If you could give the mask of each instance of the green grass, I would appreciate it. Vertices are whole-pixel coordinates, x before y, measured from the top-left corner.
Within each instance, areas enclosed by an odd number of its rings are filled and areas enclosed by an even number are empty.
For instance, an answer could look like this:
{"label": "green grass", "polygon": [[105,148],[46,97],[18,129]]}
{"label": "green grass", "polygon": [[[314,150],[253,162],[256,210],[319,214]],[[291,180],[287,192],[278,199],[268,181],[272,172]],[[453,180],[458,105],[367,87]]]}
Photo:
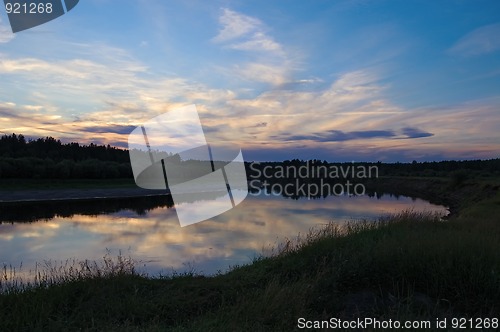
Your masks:
{"label": "green grass", "polygon": [[[140,330],[203,331],[288,331],[296,329],[298,317],[316,320],[337,317],[343,319],[362,317],[399,320],[463,317],[500,317],[500,193],[480,200],[464,197],[459,213],[446,222],[436,216],[408,211],[374,222],[352,223],[343,228],[331,224],[301,237],[283,242],[274,252],[272,257],[257,259],[253,264],[235,268],[229,273],[212,277],[202,277],[192,273],[169,278],[150,279],[136,273],[130,260],[120,258],[107,263],[74,263],[75,268],[48,270],[39,284],[20,291],[12,290],[0,296],[0,330],[95,330],[136,331]],[[483,189],[487,184],[472,185],[475,191]],[[471,190],[467,184],[461,184],[467,194]]]}

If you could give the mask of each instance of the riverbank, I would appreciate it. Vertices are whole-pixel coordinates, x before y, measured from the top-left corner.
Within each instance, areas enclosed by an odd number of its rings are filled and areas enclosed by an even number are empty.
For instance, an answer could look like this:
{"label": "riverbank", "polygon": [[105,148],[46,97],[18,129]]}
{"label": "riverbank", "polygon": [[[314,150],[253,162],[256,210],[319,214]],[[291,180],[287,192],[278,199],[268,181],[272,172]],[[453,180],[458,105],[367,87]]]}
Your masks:
{"label": "riverbank", "polygon": [[[56,201],[96,200],[156,196],[168,194],[168,190],[152,190],[139,188],[132,179],[90,180],[67,180],[25,179],[1,179],[0,184],[0,203]],[[481,179],[473,179],[457,184],[451,178],[437,177],[385,176],[380,178],[372,179],[365,184],[369,192],[375,192],[379,194],[386,193],[424,199],[432,203],[449,207],[455,213],[462,205],[481,200],[492,196],[499,188],[500,178],[489,177]]]}
{"label": "riverbank", "polygon": [[59,201],[63,203],[67,201],[86,200],[84,201],[95,200],[99,200],[123,198],[145,197],[152,196],[160,196],[169,194],[167,190],[152,190],[136,187],[134,188],[91,188],[69,189],[49,189],[27,190],[14,190],[10,191],[4,190],[0,190],[0,204],[7,203],[34,203],[50,201]]}
{"label": "riverbank", "polygon": [[378,192],[424,199],[434,204],[446,206],[450,211],[449,217],[456,215],[461,209],[481,201],[495,196],[500,189],[500,177],[490,177],[474,178],[458,182],[454,178],[438,177],[390,176],[387,176],[371,180],[366,184],[370,191]]}
{"label": "riverbank", "polygon": [[431,190],[418,195],[435,195],[441,191],[441,198],[456,206],[454,214],[449,221],[442,222],[436,216],[407,212],[372,223],[360,223],[343,229],[330,225],[296,241],[285,242],[277,249],[274,257],[258,259],[252,265],[235,268],[229,273],[212,277],[200,277],[193,273],[171,278],[148,279],[135,273],[133,264],[126,260],[100,265],[84,264],[62,276],[54,276],[54,285],[0,295],[0,330],[162,330],[183,331],[220,330],[287,331],[296,329],[300,316],[308,320],[351,319],[371,317],[383,320],[430,320],[459,318],[491,318],[500,316],[500,201],[497,179],[456,184],[439,181],[396,179],[391,185],[393,190]]}

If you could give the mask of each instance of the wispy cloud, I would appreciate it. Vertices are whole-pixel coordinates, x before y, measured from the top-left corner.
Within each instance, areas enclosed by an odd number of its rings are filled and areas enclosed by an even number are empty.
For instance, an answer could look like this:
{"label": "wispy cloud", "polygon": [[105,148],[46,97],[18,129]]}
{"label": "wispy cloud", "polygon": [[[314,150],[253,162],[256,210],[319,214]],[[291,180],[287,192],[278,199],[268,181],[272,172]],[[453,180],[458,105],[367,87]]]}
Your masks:
{"label": "wispy cloud", "polygon": [[3,43],[7,43],[13,39],[14,39],[14,35],[11,30],[7,25],[3,23],[1,17],[0,18],[0,44]]}
{"label": "wispy cloud", "polygon": [[393,131],[385,130],[354,131],[350,132],[345,132],[338,130],[332,130],[325,132],[321,133],[317,133],[310,135],[305,135],[291,136],[284,139],[293,141],[304,140],[310,140],[316,142],[340,142],[359,139],[382,138],[390,138],[396,135]]}
{"label": "wispy cloud", "polygon": [[317,142],[342,142],[354,140],[364,140],[377,138],[390,139],[405,139],[429,137],[435,135],[417,128],[403,128],[400,130],[374,130],[356,131],[346,132],[339,130],[329,130],[324,132],[316,133],[309,135],[298,135],[275,137],[280,140],[291,141],[303,141],[301,140]]}
{"label": "wispy cloud", "polygon": [[450,53],[465,56],[474,56],[491,53],[500,50],[500,23],[497,23],[488,25],[475,29],[464,36],[453,45],[450,49]]}
{"label": "wispy cloud", "polygon": [[283,85],[289,82],[291,74],[290,69],[285,66],[279,66],[271,64],[261,63],[255,62],[233,67],[233,73],[241,79],[253,82],[257,82],[268,83],[275,86]]}
{"label": "wispy cloud", "polygon": [[266,32],[266,27],[264,23],[258,19],[224,8],[219,19],[221,26],[219,33],[212,40],[213,42],[222,44],[229,48],[237,50],[259,52],[269,52],[278,55],[283,55],[282,45],[278,43],[270,36]]}
{"label": "wispy cloud", "polygon": [[262,22],[255,18],[242,14],[236,12],[224,7],[222,15],[219,17],[219,21],[222,27],[217,36],[213,38],[213,41],[218,42],[227,42],[247,35],[253,32],[259,31],[262,26]]}
{"label": "wispy cloud", "polygon": [[264,33],[262,32],[255,32],[248,40],[237,43],[230,45],[231,48],[238,50],[246,51],[263,52],[268,52],[273,53],[277,55],[283,55],[283,51],[282,46]]}
{"label": "wispy cloud", "polygon": [[101,125],[99,126],[81,127],[78,129],[84,132],[97,133],[114,133],[118,134],[127,135],[131,133],[136,127],[137,126],[117,125]]}
{"label": "wispy cloud", "polygon": [[402,129],[402,133],[407,137],[405,138],[419,138],[430,137],[434,135],[434,134],[427,132],[418,128],[407,127]]}
{"label": "wispy cloud", "polygon": [[286,83],[290,79],[294,66],[292,61],[285,51],[283,45],[277,42],[267,31],[268,29],[262,21],[256,18],[245,15],[229,9],[225,8],[219,18],[221,28],[219,32],[212,40],[215,43],[222,45],[222,48],[245,52],[252,58],[245,63],[239,63],[232,66],[230,70],[230,75],[237,77],[243,80],[266,83],[273,85],[281,85]]}

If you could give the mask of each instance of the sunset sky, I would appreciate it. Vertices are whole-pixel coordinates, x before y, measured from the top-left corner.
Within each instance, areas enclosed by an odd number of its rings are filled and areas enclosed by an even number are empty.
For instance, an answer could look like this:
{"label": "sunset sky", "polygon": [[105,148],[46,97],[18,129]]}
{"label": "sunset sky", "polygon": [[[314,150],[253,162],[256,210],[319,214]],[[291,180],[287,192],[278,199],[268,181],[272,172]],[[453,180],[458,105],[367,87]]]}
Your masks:
{"label": "sunset sky", "polygon": [[395,161],[500,158],[500,1],[242,1],[82,0],[72,11],[52,22],[13,35],[5,10],[0,7],[0,134],[20,133],[28,137],[52,136],[67,142],[95,143],[126,147],[128,135],[135,127],[153,117],[185,105],[196,104],[207,136],[210,140],[234,144],[241,147],[246,160],[278,160],[298,158],[315,158],[336,161]]}

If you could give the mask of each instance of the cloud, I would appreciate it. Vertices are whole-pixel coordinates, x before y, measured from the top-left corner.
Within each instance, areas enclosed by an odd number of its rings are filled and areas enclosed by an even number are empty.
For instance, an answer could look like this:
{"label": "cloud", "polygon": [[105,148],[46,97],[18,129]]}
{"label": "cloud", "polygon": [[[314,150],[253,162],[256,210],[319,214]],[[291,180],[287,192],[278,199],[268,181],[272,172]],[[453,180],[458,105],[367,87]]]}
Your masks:
{"label": "cloud", "polygon": [[288,137],[288,140],[294,141],[299,140],[310,140],[316,142],[338,142],[359,139],[381,138],[394,137],[395,133],[392,131],[381,130],[365,131],[361,131],[345,132],[338,130],[332,130],[322,133],[317,133],[310,135],[300,135]]}
{"label": "cloud", "polygon": [[10,28],[4,24],[3,23],[1,17],[0,19],[0,44],[9,42],[13,39],[15,35],[12,32]]}
{"label": "cloud", "polygon": [[73,130],[67,126],[61,124],[61,116],[47,112],[44,106],[34,105],[17,105],[13,103],[0,103],[0,134],[9,134],[16,133],[37,136],[47,136],[47,132],[68,135],[75,134]]}
{"label": "cloud", "polygon": [[[254,97],[244,98],[240,96],[230,101],[220,110],[229,126],[224,132],[217,132],[220,141],[231,141],[244,147],[244,151],[251,151],[253,158],[291,158],[311,155],[310,151],[320,151],[323,156],[335,156],[345,149],[344,156],[360,156],[365,160],[376,159],[407,160],[431,158],[490,158],[498,156],[498,143],[500,136],[497,129],[498,123],[491,120],[498,118],[499,99],[495,98],[437,107],[405,108],[391,101],[388,88],[382,83],[383,77],[373,71],[360,70],[341,74],[327,86],[319,87],[312,91],[278,89],[268,90]],[[251,127],[259,122],[266,122],[267,126],[256,130]],[[413,139],[418,139],[418,144],[414,143]]]}
{"label": "cloud", "polygon": [[267,127],[267,122],[261,122],[259,123],[258,123],[255,125],[250,127],[257,128],[262,128]]}
{"label": "cloud", "polygon": [[227,42],[246,35],[252,32],[258,31],[262,27],[262,22],[255,18],[245,15],[236,12],[224,7],[222,15],[219,17],[219,21],[222,27],[217,36],[213,38],[213,42]]}
{"label": "cloud", "polygon": [[249,63],[242,66],[238,66],[234,67],[234,75],[239,78],[242,79],[255,82],[269,83],[269,84],[277,86],[286,84],[290,78],[290,73],[289,69],[285,66],[276,66],[272,64],[256,63]]}
{"label": "cloud", "polygon": [[[0,96],[0,130],[9,134],[13,132],[34,136],[55,136],[64,141],[96,142],[124,147],[131,129],[152,117],[187,104],[196,103],[208,138],[215,144],[233,144],[251,152],[255,159],[264,158],[286,159],[303,156],[314,157],[313,152],[323,156],[352,158],[357,155],[364,160],[390,158],[407,159],[472,156],[477,157],[498,155],[498,142],[500,138],[497,127],[499,100],[493,99],[435,108],[425,107],[408,110],[392,100],[381,72],[366,69],[345,72],[327,81],[293,79],[294,63],[278,56],[255,58],[248,62],[239,62],[230,68],[233,74],[240,73],[240,79],[246,80],[245,89],[229,89],[223,86],[216,87],[175,75],[167,75],[154,71],[122,50],[98,44],[73,45],[74,56],[59,60],[25,57],[13,58],[0,53],[0,89],[10,89],[10,94]],[[273,84],[273,89],[262,89],[258,82]],[[26,82],[18,92],[13,82]],[[314,89],[297,89],[301,85],[310,86],[314,82]],[[418,139],[418,146],[410,139]],[[281,64],[273,63],[281,58]],[[253,36],[249,31],[245,36]]]}
{"label": "cloud", "polygon": [[240,63],[229,66],[231,70],[224,69],[230,76],[247,81],[251,81],[265,83],[273,85],[281,85],[286,83],[291,78],[291,72],[295,69],[294,63],[286,53],[283,46],[267,33],[267,28],[263,22],[256,18],[239,13],[226,8],[222,12],[219,21],[221,28],[218,34],[211,41],[222,46],[224,49],[228,49],[245,52],[250,56],[250,60],[245,63]]}
{"label": "cloud", "polygon": [[256,52],[263,52],[277,56],[283,57],[285,56],[282,45],[278,43],[270,36],[266,32],[266,27],[259,19],[242,14],[225,8],[220,16],[219,21],[222,27],[217,36],[212,39],[213,42],[222,44],[227,48],[243,51]]}
{"label": "cloud", "polygon": [[[68,113],[61,105],[69,105],[79,120],[92,120],[97,122],[126,123],[136,123],[152,116],[160,114],[173,107],[194,102],[213,103],[234,98],[234,92],[227,89],[214,89],[205,85],[173,75],[167,76],[150,71],[147,66],[132,58],[122,50],[99,44],[79,45],[71,45],[79,56],[86,56],[92,49],[92,54],[87,61],[80,58],[64,60],[45,60],[29,57],[12,58],[4,54],[0,54],[0,74],[2,78],[0,89],[11,87],[11,94],[16,95],[9,82],[21,80],[25,83],[19,92],[29,99],[43,99],[54,104],[53,111]],[[48,109],[48,105],[41,105]]]}
{"label": "cloud", "polygon": [[402,133],[408,137],[406,138],[417,138],[430,137],[434,135],[434,134],[415,128],[407,127],[402,129]]}
{"label": "cloud", "polygon": [[127,135],[131,133],[136,127],[136,126],[119,125],[113,124],[115,125],[95,126],[87,127],[83,127],[79,128],[80,131],[94,133],[113,133]]}
{"label": "cloud", "polygon": [[217,125],[203,125],[203,130],[205,134],[209,134],[213,133],[222,132],[228,128],[228,125],[224,124],[221,124]]}
{"label": "cloud", "polygon": [[297,135],[307,135],[313,132],[324,132],[336,127],[342,129],[349,128],[349,131],[376,130],[371,123],[377,119],[385,118],[403,111],[402,109],[385,100],[382,94],[384,88],[378,84],[374,74],[364,71],[358,71],[342,74],[328,86],[311,91],[298,91],[286,89],[277,89],[264,92],[256,97],[247,99],[241,98],[233,99],[227,103],[234,117],[238,118],[238,122],[245,122],[245,128],[261,120],[267,123],[266,132],[275,135],[286,131],[295,133]]}
{"label": "cloud", "polygon": [[468,33],[455,43],[449,50],[452,54],[456,54],[464,56],[474,56],[496,52],[496,51],[500,50],[500,23],[494,23],[496,24],[487,25],[476,29]]}
{"label": "cloud", "polygon": [[274,53],[278,55],[282,55],[283,53],[282,46],[271,38],[262,32],[256,32],[246,41],[240,42],[242,43],[237,43],[230,45],[230,48],[237,50],[248,51],[252,51],[267,52]]}
{"label": "cloud", "polygon": [[315,133],[311,135],[300,135],[285,137],[284,139],[291,141],[309,140],[316,142],[341,142],[353,140],[363,140],[376,138],[420,138],[433,136],[433,134],[421,130],[417,128],[404,128],[400,131],[403,137],[401,137],[396,131],[390,130],[371,130],[359,131],[345,132],[338,130],[331,130],[320,133]]}

